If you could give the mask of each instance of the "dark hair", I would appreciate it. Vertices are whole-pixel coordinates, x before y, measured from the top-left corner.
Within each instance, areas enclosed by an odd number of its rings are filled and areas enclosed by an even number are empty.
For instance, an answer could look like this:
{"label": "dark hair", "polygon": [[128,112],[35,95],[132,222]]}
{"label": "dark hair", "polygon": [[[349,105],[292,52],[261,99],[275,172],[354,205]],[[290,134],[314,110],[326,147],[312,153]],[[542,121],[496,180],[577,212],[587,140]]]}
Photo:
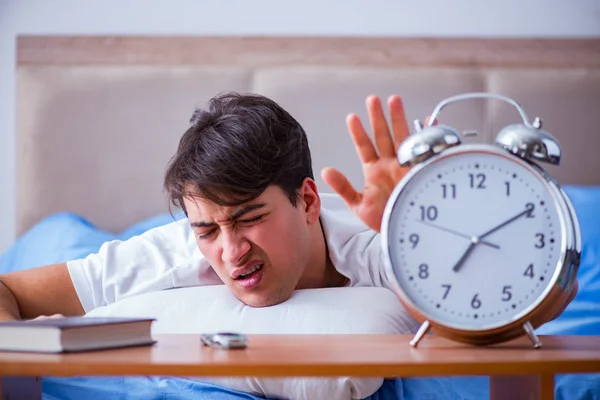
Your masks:
{"label": "dark hair", "polygon": [[286,111],[274,101],[261,95],[230,92],[211,99],[206,110],[198,109],[194,112],[190,121],[192,125],[182,136],[176,153],[169,163],[165,176],[164,187],[172,204],[184,210],[183,198],[190,195],[199,196],[222,206],[234,206],[255,199],[270,185],[279,186],[287,195],[291,203],[296,207],[298,196],[298,190],[306,177],[313,178],[311,156],[306,135],[301,125]]}

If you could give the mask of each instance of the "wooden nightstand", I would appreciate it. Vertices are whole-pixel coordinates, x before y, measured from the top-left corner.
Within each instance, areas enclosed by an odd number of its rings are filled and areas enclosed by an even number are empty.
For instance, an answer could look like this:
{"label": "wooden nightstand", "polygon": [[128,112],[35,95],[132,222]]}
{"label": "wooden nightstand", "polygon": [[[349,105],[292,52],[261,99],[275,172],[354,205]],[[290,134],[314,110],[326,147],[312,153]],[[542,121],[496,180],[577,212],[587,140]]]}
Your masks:
{"label": "wooden nightstand", "polygon": [[414,349],[408,344],[413,335],[249,335],[249,348],[242,350],[217,350],[202,346],[199,335],[156,335],[157,344],[150,346],[69,354],[0,353],[0,375],[5,378],[4,395],[15,389],[15,380],[8,377],[31,377],[30,397],[39,397],[40,384],[35,382],[35,376],[118,375],[202,376],[245,376],[268,377],[316,376],[409,377],[475,375],[486,375],[490,377],[491,399],[553,399],[555,374],[600,372],[600,336],[541,336],[543,347],[534,350],[526,337],[491,347],[475,347],[458,344],[433,335],[428,336]]}

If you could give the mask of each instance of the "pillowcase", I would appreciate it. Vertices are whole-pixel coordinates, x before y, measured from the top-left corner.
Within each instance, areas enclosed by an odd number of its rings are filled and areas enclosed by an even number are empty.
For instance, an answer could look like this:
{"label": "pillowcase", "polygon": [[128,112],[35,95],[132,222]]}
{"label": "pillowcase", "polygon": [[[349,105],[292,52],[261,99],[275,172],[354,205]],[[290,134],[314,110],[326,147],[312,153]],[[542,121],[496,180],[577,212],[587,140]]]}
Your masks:
{"label": "pillowcase", "polygon": [[[92,310],[86,316],[123,316],[150,317],[158,319],[153,325],[153,334],[178,333],[202,333],[222,331],[233,331],[248,334],[380,334],[415,333],[419,326],[405,311],[392,291],[383,288],[367,287],[351,287],[297,290],[288,301],[271,307],[253,308],[245,305],[234,297],[225,285],[181,288],[143,294],[124,299],[112,304]],[[383,378],[356,378],[352,377],[330,378],[225,378],[193,377],[199,380],[232,389],[270,398],[289,398],[292,393],[294,399],[362,399],[375,393],[383,383]]]}

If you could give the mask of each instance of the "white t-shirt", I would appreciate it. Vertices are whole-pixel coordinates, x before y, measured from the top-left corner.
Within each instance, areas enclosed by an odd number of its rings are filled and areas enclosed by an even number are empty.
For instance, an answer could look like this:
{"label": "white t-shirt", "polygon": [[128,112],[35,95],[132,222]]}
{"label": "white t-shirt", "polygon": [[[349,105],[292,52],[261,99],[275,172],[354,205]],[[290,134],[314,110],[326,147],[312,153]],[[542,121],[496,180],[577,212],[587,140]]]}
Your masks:
{"label": "white t-shirt", "polygon": [[[193,232],[186,218],[153,229],[125,241],[113,241],[103,244],[98,253],[92,254],[85,258],[68,262],[67,266],[76,291],[86,313],[97,307],[104,306],[133,295],[174,288],[204,285],[223,284],[199,250]],[[392,286],[386,274],[383,262],[379,235],[367,227],[350,211],[339,196],[331,194],[321,194],[322,207],[321,216],[330,258],[335,268],[350,280],[350,286],[373,286],[391,288]]]}

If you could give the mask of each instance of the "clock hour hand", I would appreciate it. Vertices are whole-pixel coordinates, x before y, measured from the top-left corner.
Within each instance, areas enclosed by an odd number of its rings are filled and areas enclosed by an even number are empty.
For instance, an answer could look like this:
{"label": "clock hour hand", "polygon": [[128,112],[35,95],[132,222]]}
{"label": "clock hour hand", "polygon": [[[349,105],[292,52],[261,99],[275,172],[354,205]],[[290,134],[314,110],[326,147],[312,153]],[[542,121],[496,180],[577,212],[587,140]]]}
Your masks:
{"label": "clock hour hand", "polygon": [[454,266],[453,269],[454,272],[458,272],[472,251],[474,250],[478,243],[474,238],[469,246],[465,252],[457,262]]}
{"label": "clock hour hand", "polygon": [[[473,236],[462,233],[454,230],[425,221],[419,219],[418,221],[426,225],[430,226],[434,228],[448,232],[464,238],[471,240],[473,239]],[[479,241],[478,239],[478,243],[480,243],[496,249],[500,249],[501,248],[497,245],[487,241]]]}
{"label": "clock hour hand", "polygon": [[527,209],[521,212],[507,220],[498,225],[479,236],[479,240],[489,235],[507,225],[511,223],[525,215],[528,215],[532,213],[533,209],[529,208],[527,208]]}

